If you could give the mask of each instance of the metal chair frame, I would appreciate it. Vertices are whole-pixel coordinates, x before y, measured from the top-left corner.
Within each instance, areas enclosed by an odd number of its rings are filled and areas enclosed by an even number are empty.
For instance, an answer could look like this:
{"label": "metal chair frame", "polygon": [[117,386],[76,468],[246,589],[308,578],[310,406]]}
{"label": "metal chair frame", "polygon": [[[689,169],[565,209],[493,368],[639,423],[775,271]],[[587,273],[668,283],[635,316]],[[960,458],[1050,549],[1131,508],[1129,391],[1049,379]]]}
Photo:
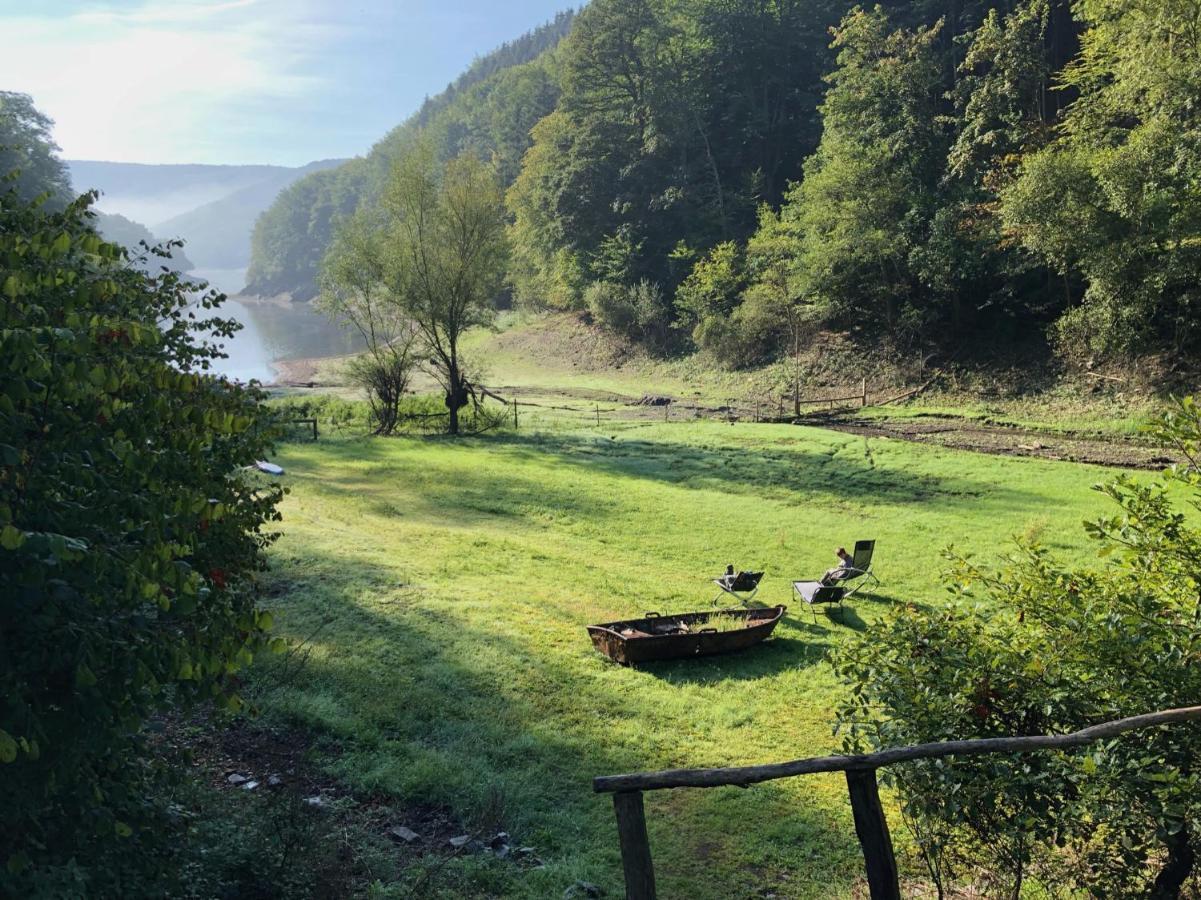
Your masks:
{"label": "metal chair frame", "polygon": [[[791,583],[795,591],[809,607],[816,623],[817,619],[814,607],[821,603],[837,603],[841,613],[843,601],[851,594],[847,589],[839,585],[826,585],[819,581],[795,581]],[[822,596],[823,592],[828,592],[829,596]]]}
{"label": "metal chair frame", "polygon": [[[851,564],[830,576],[831,580],[828,584],[824,579],[813,582],[796,581],[792,584],[796,591],[809,606],[816,622],[816,613],[812,610],[815,603],[830,603],[837,602],[841,611],[844,599],[854,595],[870,583],[880,586],[880,580],[871,570],[874,551],[875,540],[862,540],[856,542]],[[823,588],[830,589],[835,587],[840,593],[836,601],[833,597],[821,599],[809,599],[801,587],[818,586],[810,592],[816,598]],[[852,588],[844,587],[843,582],[858,581]]]}
{"label": "metal chair frame", "polygon": [[[711,582],[721,588],[710,603],[715,606],[723,594],[727,594],[744,606],[754,599],[759,589],[764,573],[760,572],[756,573],[743,571],[738,573],[727,583],[728,576],[723,576]],[[736,586],[744,576],[753,577],[753,585],[747,590],[740,590]]]}

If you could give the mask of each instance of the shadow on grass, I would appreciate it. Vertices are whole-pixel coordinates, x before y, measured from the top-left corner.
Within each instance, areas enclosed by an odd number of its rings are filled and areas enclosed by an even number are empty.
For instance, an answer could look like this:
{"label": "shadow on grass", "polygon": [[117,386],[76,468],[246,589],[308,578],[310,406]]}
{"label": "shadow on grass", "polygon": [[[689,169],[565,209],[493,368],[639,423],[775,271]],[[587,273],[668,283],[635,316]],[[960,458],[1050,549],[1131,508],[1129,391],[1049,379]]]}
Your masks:
{"label": "shadow on grass", "polygon": [[[924,473],[892,465],[878,465],[872,457],[852,451],[852,445],[844,443],[810,448],[791,444],[766,447],[685,443],[667,440],[616,439],[573,433],[542,432],[530,433],[500,432],[446,443],[447,449],[485,447],[504,451],[517,460],[551,460],[558,465],[693,488],[710,489],[720,486],[721,491],[759,496],[765,499],[808,495],[816,502],[837,506],[844,500],[869,501],[879,504],[921,504],[933,502],[960,506],[974,504],[987,495],[991,503],[1026,508],[1043,497],[1038,493],[984,477]],[[358,459],[383,460],[395,451],[392,441],[355,442],[354,451]],[[480,473],[495,480],[496,470]]]}
{"label": "shadow on grass", "polygon": [[723,491],[771,496],[781,491],[800,492],[836,501],[872,499],[880,503],[918,504],[932,502],[973,503],[986,494],[997,501],[1024,506],[1040,495],[991,480],[963,475],[934,475],[891,466],[878,466],[872,457],[854,450],[855,442],[808,448],[793,444],[743,447],[736,444],[706,445],[666,440],[614,439],[579,434],[502,432],[475,440],[496,447],[505,447],[521,455],[552,456],[558,463],[613,472],[625,476],[703,489],[720,484]]}
{"label": "shadow on grass", "polygon": [[827,642],[814,642],[791,637],[773,636],[764,642],[736,653],[640,664],[634,667],[636,671],[652,675],[669,683],[682,683],[711,685],[729,681],[750,681],[773,676],[790,669],[803,668],[815,665],[823,659],[830,646]]}
{"label": "shadow on grass", "polygon": [[[600,883],[612,895],[621,896],[620,859],[610,800],[592,793],[593,776],[689,764],[674,748],[673,736],[685,729],[692,709],[646,688],[660,681],[702,684],[768,677],[790,667],[814,665],[825,647],[792,638],[776,638],[745,654],[660,668],[651,683],[626,669],[604,665],[584,639],[563,649],[559,622],[512,623],[475,621],[451,607],[428,608],[423,603],[381,611],[341,584],[293,581],[291,594],[277,605],[295,635],[332,613],[344,625],[322,633],[321,651],[286,683],[273,681],[271,664],[255,676],[262,708],[332,737],[342,753],[328,766],[360,791],[381,792],[406,801],[447,805],[476,826],[508,831],[535,844],[548,867],[530,871],[500,862],[463,862],[438,877],[457,880],[464,891],[509,896],[556,896],[578,878]],[[857,850],[849,816],[799,804],[778,784],[764,784],[747,791],[709,790],[655,793],[646,799],[652,848],[664,896],[727,897],[771,889],[774,877],[758,866],[770,859],[774,871],[790,870],[793,885],[809,877],[817,888],[847,890],[857,875]],[[349,552],[320,561],[361,571],[363,578],[385,583],[395,576]],[[745,822],[735,835],[723,826],[734,818]],[[706,765],[742,761],[705,758]],[[713,859],[698,870],[697,859]]]}

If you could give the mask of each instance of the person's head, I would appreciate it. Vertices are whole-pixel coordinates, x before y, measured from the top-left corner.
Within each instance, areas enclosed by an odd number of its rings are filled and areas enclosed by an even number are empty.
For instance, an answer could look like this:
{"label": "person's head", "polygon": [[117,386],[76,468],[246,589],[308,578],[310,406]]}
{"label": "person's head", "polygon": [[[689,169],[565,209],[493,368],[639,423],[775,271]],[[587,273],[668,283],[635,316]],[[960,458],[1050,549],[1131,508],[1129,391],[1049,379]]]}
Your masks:
{"label": "person's head", "polygon": [[836,552],[836,555],[840,558],[845,559],[849,557],[849,555],[845,547],[839,547]]}
{"label": "person's head", "polygon": [[726,575],[734,575],[734,568],[732,564],[728,564],[726,568]]}

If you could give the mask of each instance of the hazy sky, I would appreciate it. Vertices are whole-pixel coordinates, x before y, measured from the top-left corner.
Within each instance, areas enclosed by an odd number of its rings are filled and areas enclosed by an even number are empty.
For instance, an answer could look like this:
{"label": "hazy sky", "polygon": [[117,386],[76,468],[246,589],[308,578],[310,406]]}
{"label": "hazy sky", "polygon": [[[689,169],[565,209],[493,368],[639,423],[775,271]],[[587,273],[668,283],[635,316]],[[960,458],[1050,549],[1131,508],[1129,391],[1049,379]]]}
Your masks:
{"label": "hazy sky", "polygon": [[37,107],[56,120],[55,135],[65,158],[157,163],[269,163],[297,165],[311,160],[358,155],[416,109],[425,96],[439,92],[476,57],[542,23],[578,0],[149,0],[0,0],[0,89],[30,93]]}

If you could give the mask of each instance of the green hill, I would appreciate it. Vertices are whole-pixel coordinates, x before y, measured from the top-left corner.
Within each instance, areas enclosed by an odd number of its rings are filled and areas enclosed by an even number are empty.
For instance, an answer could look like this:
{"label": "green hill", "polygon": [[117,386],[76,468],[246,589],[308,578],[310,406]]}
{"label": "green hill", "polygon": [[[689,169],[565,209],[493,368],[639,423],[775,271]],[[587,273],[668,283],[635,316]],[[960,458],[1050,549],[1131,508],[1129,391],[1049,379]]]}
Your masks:
{"label": "green hill", "polygon": [[507,182],[513,181],[531,141],[529,133],[535,124],[552,110],[560,96],[553,52],[572,25],[576,14],[567,10],[552,21],[476,60],[459,78],[371,148],[367,154],[335,168],[312,173],[286,188],[255,225],[246,292],[261,295],[288,293],[298,299],[313,297],[318,266],[332,235],[334,221],[377,196],[391,163],[422,130],[433,133],[447,157],[469,148],[495,157]]}
{"label": "green hill", "polygon": [[[140,246],[141,241],[152,247],[162,242],[147,227],[124,216],[117,214],[98,212],[96,222],[97,229],[107,241],[118,243],[127,248],[132,257],[138,257],[144,252]],[[166,265],[176,271],[187,272],[193,269],[194,265],[182,249],[177,248],[172,251],[172,258],[168,260],[148,254],[143,267],[151,271],[157,271],[159,266]]]}
{"label": "green hill", "polygon": [[272,204],[280,192],[307,175],[340,165],[343,160],[321,160],[296,169],[273,170],[260,179],[227,195],[156,224],[155,232],[162,237],[181,237],[186,240],[189,253],[205,268],[228,269],[244,268],[249,265],[251,236],[256,218]]}

